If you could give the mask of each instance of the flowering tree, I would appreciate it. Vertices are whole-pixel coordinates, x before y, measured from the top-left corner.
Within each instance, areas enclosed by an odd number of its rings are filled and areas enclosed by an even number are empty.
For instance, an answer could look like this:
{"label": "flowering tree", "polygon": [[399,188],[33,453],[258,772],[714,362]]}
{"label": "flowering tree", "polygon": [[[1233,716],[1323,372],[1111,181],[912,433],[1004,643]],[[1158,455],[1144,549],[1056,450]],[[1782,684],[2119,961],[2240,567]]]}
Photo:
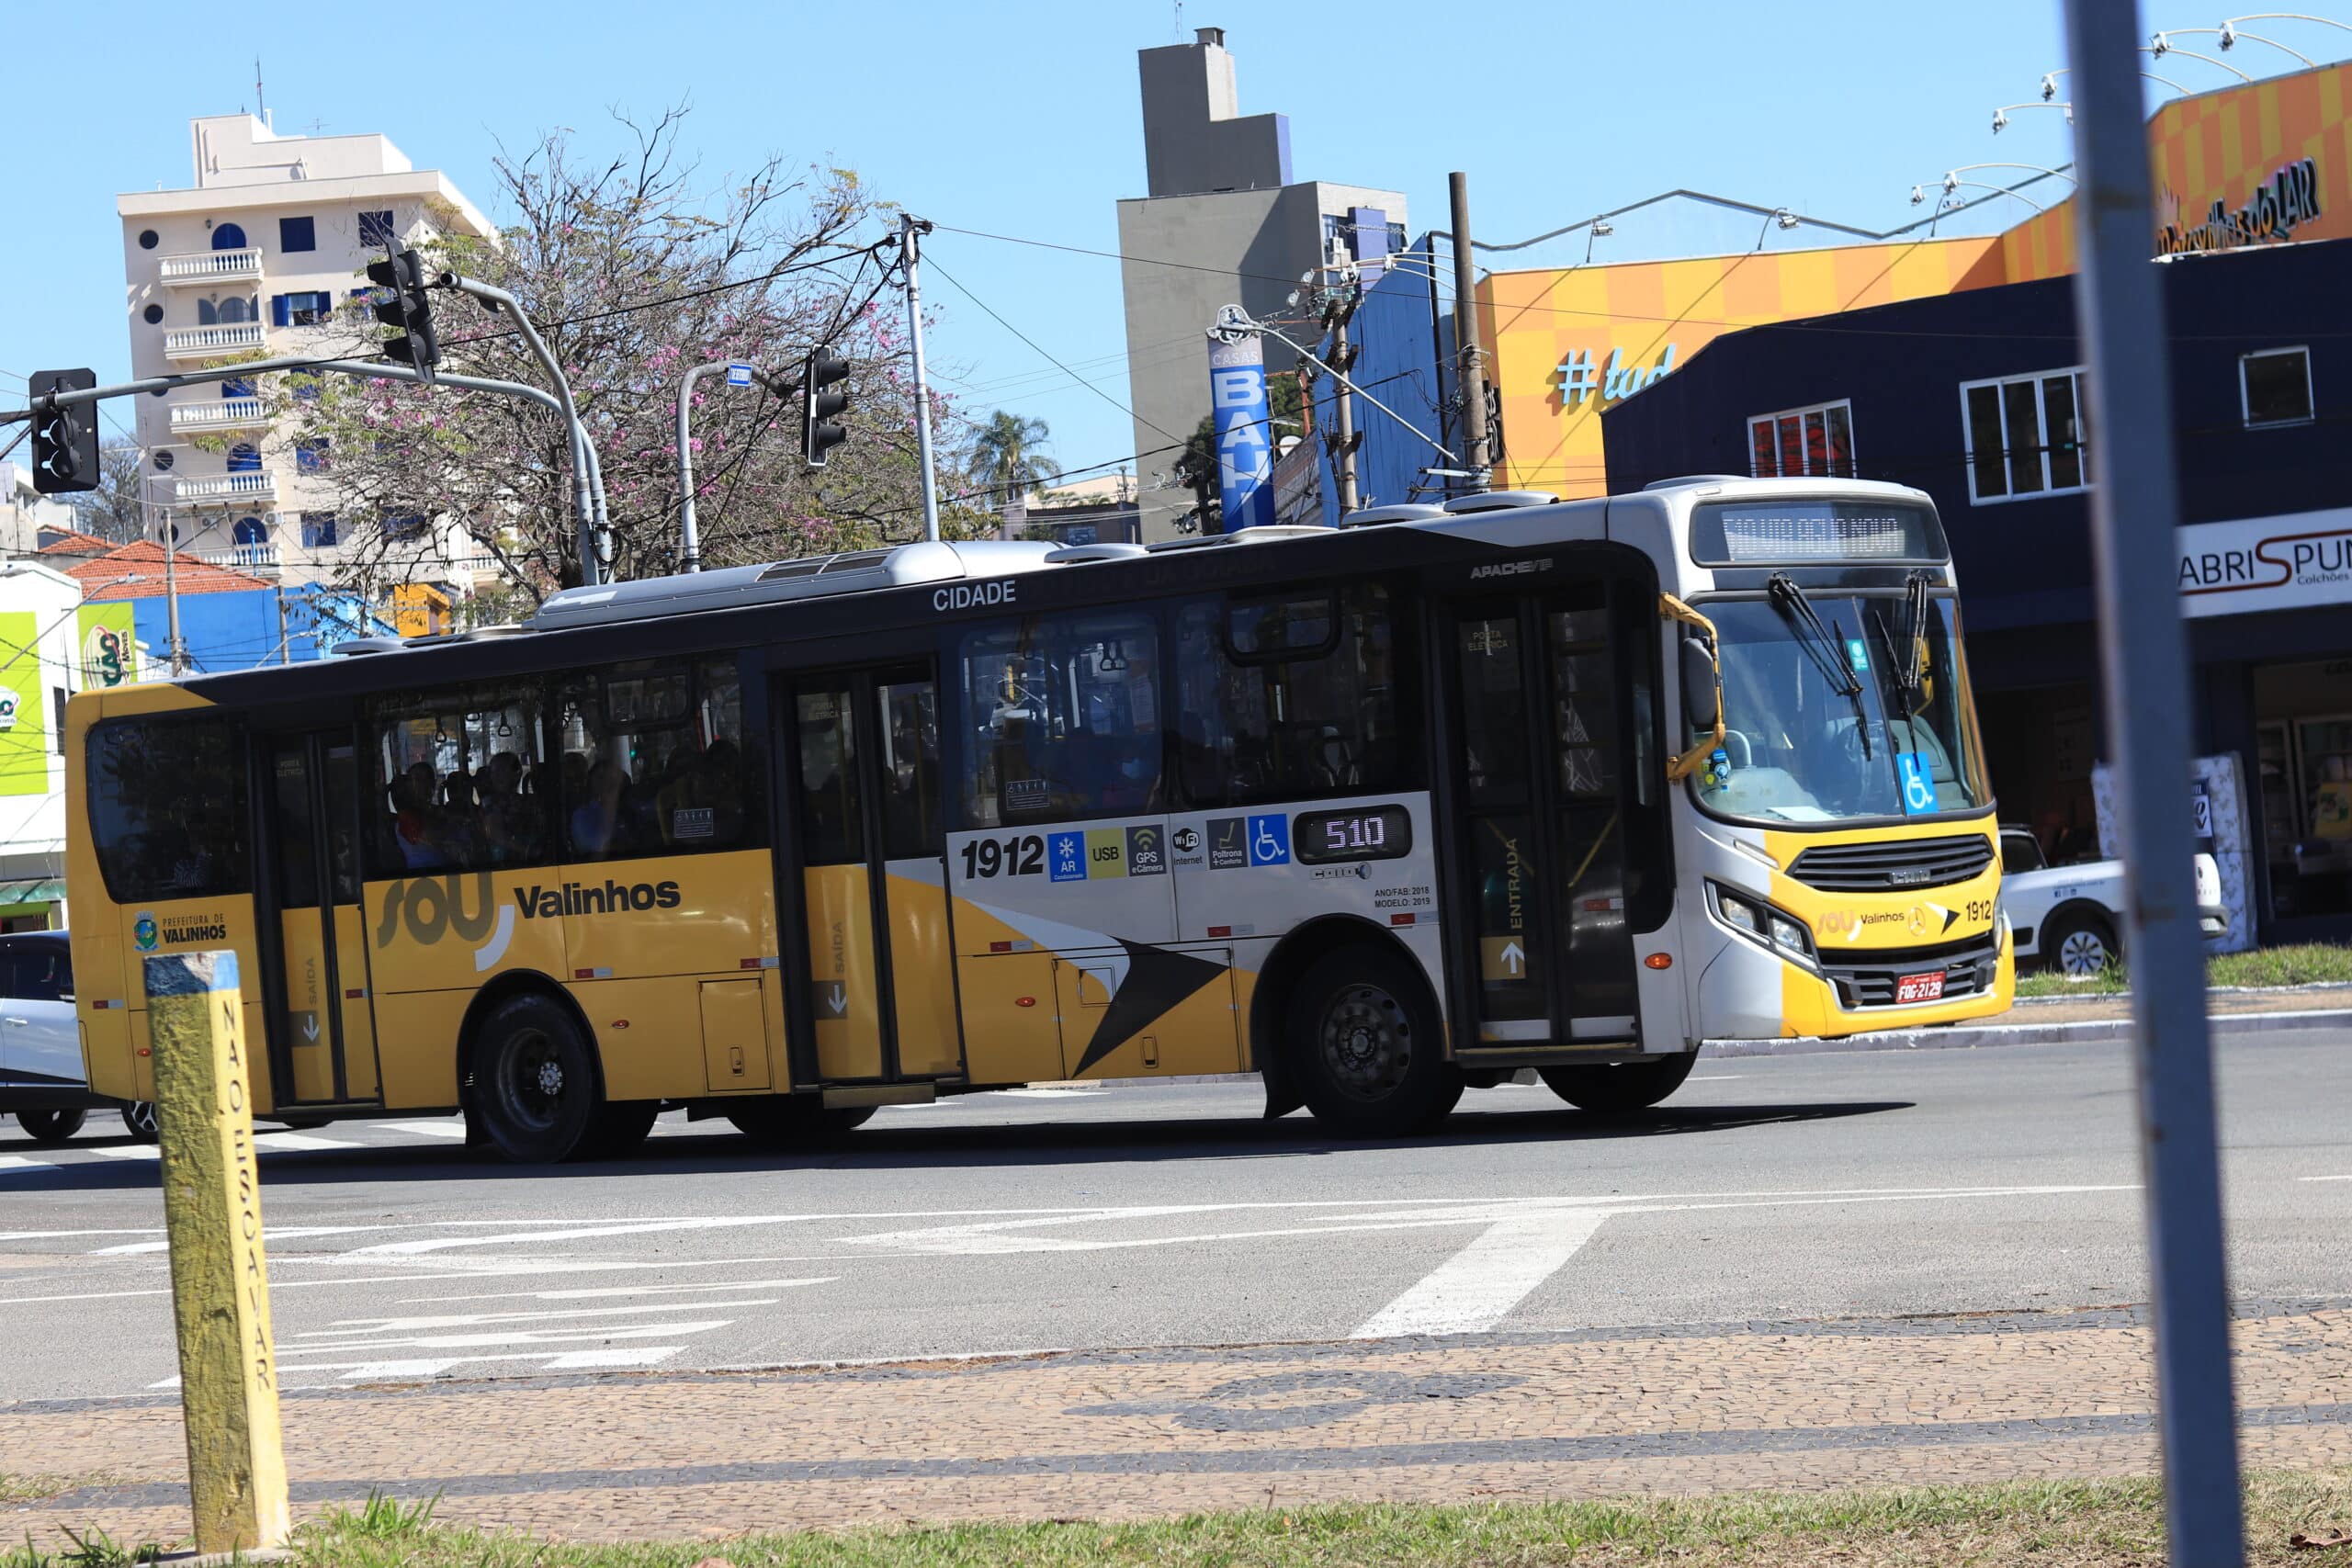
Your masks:
{"label": "flowering tree", "polygon": [[[602,465],[610,526],[608,576],[632,579],[673,570],[679,547],[673,409],[682,376],[695,364],[744,360],[792,380],[808,349],[826,344],[851,364],[850,439],[813,475],[799,462],[799,402],[763,389],[729,390],[716,375],[698,380],[692,422],[697,513],[704,563],[714,567],[908,538],[921,533],[916,444],[901,302],[889,276],[895,247],[873,245],[882,210],[848,170],[795,172],[773,156],[748,175],[707,189],[678,147],[683,109],[644,126],[622,118],[627,151],[602,160],[584,155],[570,131],[549,132],[526,153],[496,160],[495,204],[511,216],[494,243],[465,237],[447,223],[426,249],[428,268],[451,268],[507,290],[522,303],[565,371]],[[491,558],[522,607],[578,577],[568,442],[555,412],[503,395],[300,374],[281,378],[308,467],[334,491],[345,541],[344,577],[363,590],[413,578],[456,556]],[[446,371],[544,386],[545,378],[513,323],[453,292],[430,295]],[[943,451],[964,449],[957,412],[933,393]],[[959,507],[944,522],[963,536],[979,533],[991,520]],[[951,473],[942,492],[968,488]]]}

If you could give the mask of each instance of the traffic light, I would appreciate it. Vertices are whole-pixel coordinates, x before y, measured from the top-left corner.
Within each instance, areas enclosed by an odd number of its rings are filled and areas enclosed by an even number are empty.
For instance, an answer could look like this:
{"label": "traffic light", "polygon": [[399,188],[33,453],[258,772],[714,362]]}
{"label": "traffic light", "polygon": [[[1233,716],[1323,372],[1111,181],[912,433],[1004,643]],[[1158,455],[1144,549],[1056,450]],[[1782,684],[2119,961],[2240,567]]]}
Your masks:
{"label": "traffic light", "polygon": [[847,409],[851,399],[847,389],[824,390],[834,383],[842,381],[851,373],[848,363],[821,346],[811,351],[805,363],[803,379],[804,399],[803,451],[808,468],[825,468],[829,450],[846,439],[845,427],[831,421]]}
{"label": "traffic light", "polygon": [[[33,423],[31,457],[36,491],[44,495],[96,491],[101,483],[96,403],[90,402],[37,412]],[[29,400],[38,411],[41,398],[55,392],[94,389],[97,385],[96,376],[88,368],[34,372],[29,380]]]}
{"label": "traffic light", "polygon": [[386,357],[409,363],[428,376],[442,359],[425,292],[423,261],[413,249],[390,253],[386,260],[368,265],[366,274],[374,284],[391,292],[390,300],[374,306],[378,321],[400,330],[400,334],[386,341],[382,350]]}

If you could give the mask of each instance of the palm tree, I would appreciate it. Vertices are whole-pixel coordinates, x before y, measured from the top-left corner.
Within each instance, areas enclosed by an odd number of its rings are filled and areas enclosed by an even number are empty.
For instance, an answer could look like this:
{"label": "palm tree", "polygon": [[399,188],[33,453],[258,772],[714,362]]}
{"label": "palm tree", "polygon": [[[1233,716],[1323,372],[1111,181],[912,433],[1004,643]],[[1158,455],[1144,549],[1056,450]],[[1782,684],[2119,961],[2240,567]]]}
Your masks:
{"label": "palm tree", "polygon": [[1020,495],[1038,490],[1052,471],[1047,465],[1046,447],[1051,434],[1046,422],[1001,410],[995,412],[974,437],[973,460],[990,491],[1005,506]]}

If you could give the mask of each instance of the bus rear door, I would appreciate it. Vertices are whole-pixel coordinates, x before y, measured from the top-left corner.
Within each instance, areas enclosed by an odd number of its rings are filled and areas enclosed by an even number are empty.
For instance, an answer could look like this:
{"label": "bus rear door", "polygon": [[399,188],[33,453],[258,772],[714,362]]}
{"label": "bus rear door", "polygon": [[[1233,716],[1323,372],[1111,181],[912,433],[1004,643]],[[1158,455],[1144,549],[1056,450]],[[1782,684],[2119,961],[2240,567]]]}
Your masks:
{"label": "bus rear door", "polygon": [[1544,1047],[1597,1047],[1636,1039],[1634,957],[1626,912],[1624,717],[1611,600],[1632,590],[1598,578],[1575,582],[1552,570],[1542,592],[1507,592],[1455,601],[1442,613],[1439,634],[1451,726],[1449,795],[1456,904],[1470,919],[1453,923],[1459,942],[1476,943],[1458,953],[1457,987],[1471,1014],[1457,1048],[1512,1055]]}
{"label": "bus rear door", "polygon": [[261,921],[263,940],[277,939],[280,981],[271,1016],[272,1080],[277,1106],[370,1103],[380,1100],[366,923],[361,910],[358,844],[358,773],[354,744],[347,730],[265,739],[272,795],[270,862],[274,868],[277,914]]}
{"label": "bus rear door", "polygon": [[787,677],[776,712],[791,733],[777,751],[790,761],[786,784],[801,871],[806,941],[785,940],[786,961],[805,964],[819,1074],[825,1083],[925,1080],[964,1074],[946,886],[936,682],[927,661]]}

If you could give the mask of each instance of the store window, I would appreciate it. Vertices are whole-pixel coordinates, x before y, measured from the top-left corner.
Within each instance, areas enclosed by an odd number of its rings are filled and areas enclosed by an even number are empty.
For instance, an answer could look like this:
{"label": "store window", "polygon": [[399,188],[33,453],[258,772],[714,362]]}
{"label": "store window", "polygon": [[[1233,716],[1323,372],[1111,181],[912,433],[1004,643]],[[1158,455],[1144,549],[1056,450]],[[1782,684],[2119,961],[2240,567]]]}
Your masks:
{"label": "store window", "polygon": [[2272,915],[2281,918],[2352,914],[2352,660],[2329,660],[2258,668],[2254,675],[2257,775]]}
{"label": "store window", "polygon": [[1856,478],[1850,400],[1833,403],[1752,417],[1748,423],[1752,476],[1757,478],[1794,477]]}
{"label": "store window", "polygon": [[2244,420],[2247,428],[2310,423],[2315,417],[2308,348],[2298,346],[2241,355],[2239,364]]}
{"label": "store window", "polygon": [[967,732],[964,739],[963,826],[976,828],[1148,812],[1161,806],[1162,738],[1159,716],[1160,681],[1155,626],[1148,615],[1128,613],[1086,613],[1031,617],[975,629],[962,638],[960,664]]}
{"label": "store window", "polygon": [[2093,481],[2080,367],[2022,377],[1968,383],[1960,388],[1972,501],[1977,504],[2084,491]]}

